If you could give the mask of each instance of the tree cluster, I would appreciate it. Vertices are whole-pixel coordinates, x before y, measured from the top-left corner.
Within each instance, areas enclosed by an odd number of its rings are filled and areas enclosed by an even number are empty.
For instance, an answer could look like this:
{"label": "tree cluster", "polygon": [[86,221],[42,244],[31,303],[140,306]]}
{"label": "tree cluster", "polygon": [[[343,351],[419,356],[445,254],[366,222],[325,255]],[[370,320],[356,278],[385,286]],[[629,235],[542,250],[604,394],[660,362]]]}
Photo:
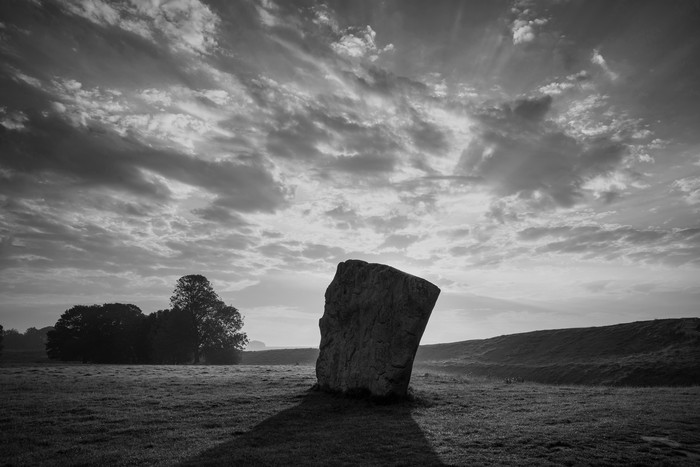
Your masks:
{"label": "tree cluster", "polygon": [[146,315],[135,305],[118,303],[87,306],[75,306],[63,313],[52,331],[48,331],[47,353],[50,358],[63,360],[99,363],[147,363],[170,364],[199,363],[203,358],[209,364],[229,364],[238,363],[241,349],[248,343],[247,334],[240,332],[243,325],[242,317],[236,308],[225,304],[218,296],[207,279],[200,275],[189,275],[178,279],[171,301],[171,308]]}
{"label": "tree cluster", "polygon": [[[47,340],[47,333],[54,328],[49,326],[39,329],[32,327],[28,328],[24,333],[22,333],[15,329],[9,329],[4,332],[4,345],[8,350],[44,350]],[[3,336],[0,336],[1,340]]]}

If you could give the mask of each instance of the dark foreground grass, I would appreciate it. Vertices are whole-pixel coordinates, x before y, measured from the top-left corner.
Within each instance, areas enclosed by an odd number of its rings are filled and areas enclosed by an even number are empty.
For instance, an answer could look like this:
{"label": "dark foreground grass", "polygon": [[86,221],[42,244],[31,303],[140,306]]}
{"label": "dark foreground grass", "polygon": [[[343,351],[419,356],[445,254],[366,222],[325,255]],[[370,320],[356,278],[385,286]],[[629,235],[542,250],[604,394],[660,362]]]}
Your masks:
{"label": "dark foreground grass", "polygon": [[479,465],[629,465],[698,465],[700,461],[700,388],[618,388],[575,386],[551,386],[435,374],[413,375],[414,401],[393,405],[381,405],[308,391],[315,381],[311,367],[266,367],[48,365],[0,367],[0,465]]}

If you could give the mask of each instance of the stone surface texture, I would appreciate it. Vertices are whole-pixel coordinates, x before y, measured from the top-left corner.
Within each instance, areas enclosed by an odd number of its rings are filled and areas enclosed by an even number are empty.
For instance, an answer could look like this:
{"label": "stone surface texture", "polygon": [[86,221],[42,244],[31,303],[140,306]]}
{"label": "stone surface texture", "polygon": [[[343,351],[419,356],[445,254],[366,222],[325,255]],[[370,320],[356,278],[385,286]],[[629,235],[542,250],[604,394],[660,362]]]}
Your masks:
{"label": "stone surface texture", "polygon": [[319,389],[347,393],[367,393],[379,397],[406,396],[415,355],[425,328],[440,291],[437,286],[421,278],[408,274],[386,265],[369,263],[358,260],[348,260],[339,264],[334,278],[325,293],[325,310],[319,323],[321,332],[320,353],[315,366]]}

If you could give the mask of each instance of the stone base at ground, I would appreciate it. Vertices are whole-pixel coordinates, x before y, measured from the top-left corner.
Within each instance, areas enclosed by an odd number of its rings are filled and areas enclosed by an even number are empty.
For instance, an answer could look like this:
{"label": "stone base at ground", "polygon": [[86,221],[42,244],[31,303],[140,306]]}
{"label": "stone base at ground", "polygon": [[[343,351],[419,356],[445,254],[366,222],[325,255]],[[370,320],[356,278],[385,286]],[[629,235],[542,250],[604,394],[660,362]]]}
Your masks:
{"label": "stone base at ground", "polygon": [[416,350],[440,291],[437,286],[421,278],[408,274],[386,265],[369,263],[358,260],[349,260],[339,264],[334,278],[326,291],[324,314],[320,321],[321,337],[320,352],[316,365],[316,372],[319,389],[347,393],[365,393],[379,397],[406,396]]}

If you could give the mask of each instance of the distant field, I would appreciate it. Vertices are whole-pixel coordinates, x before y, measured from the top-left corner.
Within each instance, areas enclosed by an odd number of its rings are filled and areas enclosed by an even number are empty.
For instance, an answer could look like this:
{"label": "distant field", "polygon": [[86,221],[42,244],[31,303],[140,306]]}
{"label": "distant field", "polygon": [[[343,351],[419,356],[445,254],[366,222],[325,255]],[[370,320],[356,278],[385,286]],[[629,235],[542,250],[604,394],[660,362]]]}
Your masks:
{"label": "distant field", "polygon": [[243,351],[241,364],[246,365],[307,365],[305,366],[315,365],[319,352],[319,348],[303,348],[299,349],[280,349],[256,351]]}
{"label": "distant field", "polygon": [[[700,386],[700,318],[687,318],[646,321],[599,327],[548,330],[501,336],[489,339],[420,346],[414,365],[418,370],[444,372],[462,376],[476,375],[503,378],[519,378],[527,381],[554,384],[576,384],[630,386]],[[242,364],[269,365],[289,364],[314,365],[319,349],[304,349],[274,350],[243,353]]]}
{"label": "distant field", "polygon": [[414,402],[385,406],[307,391],[315,381],[311,366],[115,366],[35,364],[0,367],[0,449],[2,463],[8,465],[219,465],[328,465],[572,465],[577,464],[698,465],[700,458],[700,387],[672,388],[553,386],[529,383],[507,383],[502,380],[415,372],[411,383],[415,396]]}

